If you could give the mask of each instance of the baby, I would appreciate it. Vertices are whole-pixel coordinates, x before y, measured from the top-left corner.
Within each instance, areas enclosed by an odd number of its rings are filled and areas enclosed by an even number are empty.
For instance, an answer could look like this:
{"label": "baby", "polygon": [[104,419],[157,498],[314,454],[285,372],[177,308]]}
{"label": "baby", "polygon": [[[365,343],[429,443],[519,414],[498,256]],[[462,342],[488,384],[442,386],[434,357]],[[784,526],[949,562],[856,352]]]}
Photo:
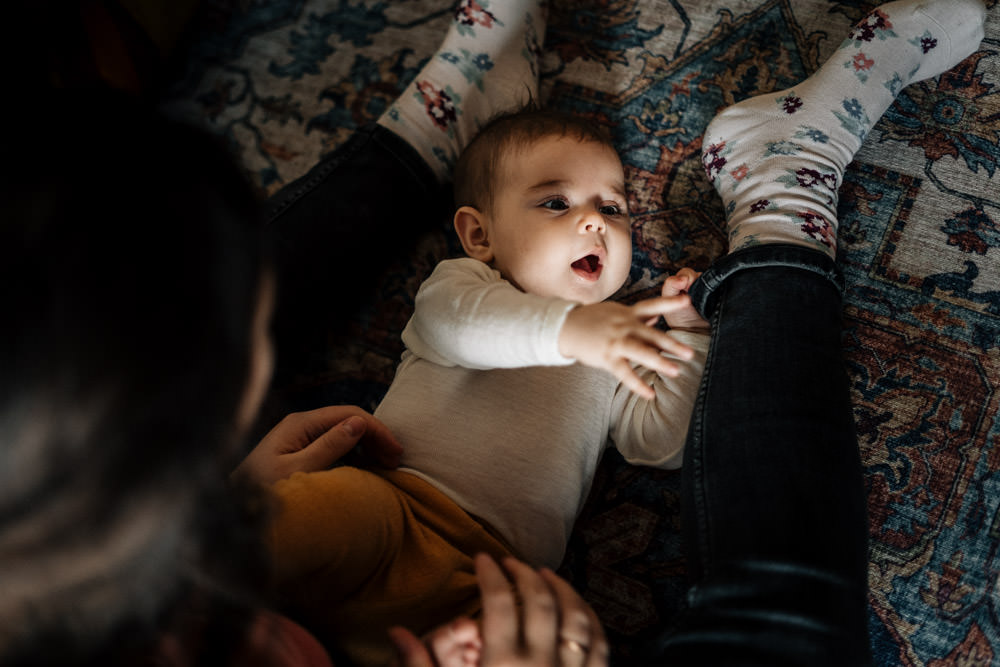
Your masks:
{"label": "baby", "polygon": [[[677,469],[707,342],[707,326],[684,299],[652,299],[629,307],[607,300],[623,286],[631,268],[632,247],[623,168],[609,140],[583,119],[548,111],[526,111],[503,116],[484,127],[458,160],[455,177],[455,229],[468,257],[441,262],[417,293],[414,314],[401,336],[407,348],[390,389],[375,413],[399,439],[405,449],[401,469],[425,479],[498,532],[517,555],[533,564],[557,567],[600,456],[610,439],[630,463]],[[687,270],[664,284],[664,295],[678,295],[697,275]],[[668,333],[646,324],[662,314],[673,329]]]}
{"label": "baby", "polygon": [[[677,469],[708,345],[708,328],[683,293],[698,275],[688,269],[666,280],[660,297],[630,306],[607,300],[623,286],[631,269],[632,246],[622,164],[606,135],[582,119],[551,111],[525,110],[502,116],[486,125],[459,158],[454,179],[458,206],[453,225],[468,257],[442,261],[418,291],[414,313],[402,335],[406,348],[390,389],[375,413],[404,446],[398,470],[365,470],[345,466],[317,473],[295,475],[274,485],[282,507],[271,536],[277,572],[293,613],[324,639],[345,649],[355,662],[372,662],[391,625],[402,625],[420,633],[462,614],[475,614],[479,603],[473,559],[478,552],[515,556],[535,566],[558,567],[604,449],[612,442],[629,463]],[[663,315],[671,329],[667,332],[652,326]]]}

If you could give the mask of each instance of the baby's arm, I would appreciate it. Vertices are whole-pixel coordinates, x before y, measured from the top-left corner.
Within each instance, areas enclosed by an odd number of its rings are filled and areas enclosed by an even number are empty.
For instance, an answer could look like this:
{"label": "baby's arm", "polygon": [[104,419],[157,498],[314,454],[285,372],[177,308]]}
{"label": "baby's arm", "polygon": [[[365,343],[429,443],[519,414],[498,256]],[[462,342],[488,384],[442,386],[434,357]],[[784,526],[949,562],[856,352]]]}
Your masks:
{"label": "baby's arm", "polygon": [[524,293],[500,277],[493,269],[474,259],[462,258],[442,261],[417,292],[414,313],[401,336],[407,348],[420,357],[441,365],[481,369],[570,364],[576,361],[609,371],[645,398],[652,398],[654,391],[634,374],[630,362],[641,363],[667,375],[676,374],[675,362],[662,356],[661,350],[686,360],[691,352],[687,347],[644,321],[690,307],[687,295],[646,300],[630,306],[612,302],[584,305],[557,298]]}
{"label": "baby's arm", "polygon": [[573,360],[560,355],[558,343],[559,332],[568,311],[576,305],[573,301],[524,293],[505,280],[493,269],[474,258],[443,260],[419,289],[415,301],[415,310],[402,335],[403,343],[417,356],[440,365],[482,369],[571,364]]}
{"label": "baby's arm", "polygon": [[639,364],[657,372],[672,377],[679,374],[678,362],[661,354],[665,352],[683,360],[691,359],[693,352],[691,348],[674,337],[647,323],[676,311],[691,310],[689,297],[684,295],[643,300],[631,306],[609,301],[579,306],[569,312],[559,335],[559,350],[564,356],[573,358],[584,364],[609,371],[631,390],[646,399],[654,399],[655,390],[635,372],[632,364]]}
{"label": "baby's arm", "polygon": [[[678,372],[670,377],[649,368],[636,368],[643,382],[655,386],[656,400],[644,402],[621,386],[616,393],[612,408],[612,438],[619,450],[630,463],[666,468],[680,468],[691,414],[700,384],[710,339],[708,324],[687,300],[686,306],[668,312],[664,317],[671,330],[669,334],[690,347],[695,354],[677,363]],[[686,294],[700,274],[689,268],[685,268],[666,279],[661,290],[662,297],[676,298]]]}
{"label": "baby's arm", "polygon": [[643,381],[655,387],[656,400],[644,400],[622,385],[617,389],[612,405],[611,438],[625,459],[630,463],[671,469],[681,467],[683,451],[694,403],[699,390],[710,340],[707,330],[701,331],[674,329],[668,333],[689,346],[695,352],[691,358],[678,363],[679,374],[669,377],[643,367],[635,369]]}

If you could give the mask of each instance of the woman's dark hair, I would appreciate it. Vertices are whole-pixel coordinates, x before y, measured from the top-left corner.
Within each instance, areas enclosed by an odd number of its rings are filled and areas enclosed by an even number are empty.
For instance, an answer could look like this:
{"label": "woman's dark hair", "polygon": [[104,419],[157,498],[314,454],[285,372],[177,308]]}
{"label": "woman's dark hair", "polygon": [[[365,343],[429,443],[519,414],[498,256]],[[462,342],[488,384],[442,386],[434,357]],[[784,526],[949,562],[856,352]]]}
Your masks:
{"label": "woman's dark hair", "polygon": [[169,120],[139,102],[108,92],[63,91],[41,99],[6,127],[0,223],[0,562],[0,663],[107,663],[108,649],[128,635],[138,643],[168,618],[171,604],[193,589],[226,588],[216,547],[248,536],[223,481],[237,454],[235,420],[249,377],[252,351],[251,324],[261,301],[261,280],[267,269],[257,197],[225,148],[205,134]]}

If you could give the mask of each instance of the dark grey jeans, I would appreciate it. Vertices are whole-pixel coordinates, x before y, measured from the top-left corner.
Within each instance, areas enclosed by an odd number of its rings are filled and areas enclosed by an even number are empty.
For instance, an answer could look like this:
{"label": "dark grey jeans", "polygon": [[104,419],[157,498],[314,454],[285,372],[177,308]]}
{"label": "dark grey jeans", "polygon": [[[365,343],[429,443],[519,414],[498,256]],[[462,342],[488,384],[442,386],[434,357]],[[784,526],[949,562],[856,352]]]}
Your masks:
{"label": "dark grey jeans", "polygon": [[703,274],[690,293],[695,304],[712,325],[711,345],[687,440],[683,472],[683,523],[692,582],[687,608],[677,628],[656,647],[654,662],[673,665],[862,665],[871,663],[867,626],[867,526],[865,494],[845,366],[841,354],[841,291],[835,263],[822,253],[798,246],[769,245],[750,248],[724,257]]}
{"label": "dark grey jeans", "polygon": [[300,372],[316,371],[308,366],[329,347],[331,338],[344,333],[352,315],[375,295],[379,279],[393,263],[406,258],[422,235],[451,219],[451,190],[438,184],[432,171],[408,143],[383,127],[372,124],[361,129],[308,172],[273,195],[267,202],[268,229],[277,272],[277,307],[274,323],[277,357],[276,381],[280,383]]}

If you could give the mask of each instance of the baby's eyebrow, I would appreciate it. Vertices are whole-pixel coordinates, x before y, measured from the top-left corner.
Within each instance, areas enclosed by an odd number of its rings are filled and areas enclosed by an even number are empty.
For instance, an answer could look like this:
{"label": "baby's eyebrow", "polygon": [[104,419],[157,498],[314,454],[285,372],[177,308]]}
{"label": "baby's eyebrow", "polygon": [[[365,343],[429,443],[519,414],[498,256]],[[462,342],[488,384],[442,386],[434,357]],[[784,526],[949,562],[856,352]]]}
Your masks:
{"label": "baby's eyebrow", "polygon": [[527,188],[526,192],[534,192],[540,190],[544,190],[553,188],[557,188],[566,184],[566,181],[561,179],[553,179],[538,183]]}
{"label": "baby's eyebrow", "polygon": [[[568,182],[563,179],[552,179],[535,184],[525,189],[527,194],[533,193],[537,191],[552,189],[557,189],[566,185]],[[625,188],[623,183],[617,184],[609,187],[614,194],[623,198],[625,197]]]}

